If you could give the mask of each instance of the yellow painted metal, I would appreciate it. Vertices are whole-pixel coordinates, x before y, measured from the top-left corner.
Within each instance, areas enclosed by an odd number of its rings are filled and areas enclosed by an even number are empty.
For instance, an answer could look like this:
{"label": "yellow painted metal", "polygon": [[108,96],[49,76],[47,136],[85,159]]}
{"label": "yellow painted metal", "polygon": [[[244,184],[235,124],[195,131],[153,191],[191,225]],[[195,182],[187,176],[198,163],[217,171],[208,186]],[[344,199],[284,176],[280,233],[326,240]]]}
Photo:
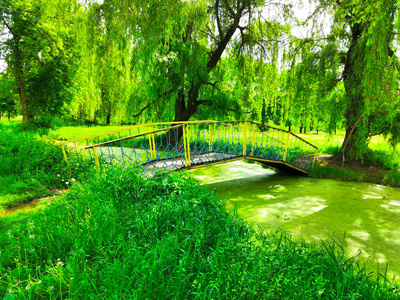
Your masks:
{"label": "yellow painted metal", "polygon": [[153,147],[153,151],[152,155],[153,153],[152,159],[155,160],[157,158],[156,151],[155,135],[156,134],[153,134],[155,133],[151,134]]}
{"label": "yellow painted metal", "polygon": [[190,147],[190,136],[189,125],[186,125],[187,135],[186,133],[187,143],[187,149],[188,163],[188,167],[192,166],[191,165]]}
{"label": "yellow painted metal", "polygon": [[185,126],[187,125],[183,125],[182,127],[183,133],[183,140],[185,155],[185,167],[188,167],[188,163],[187,158],[188,157],[187,152],[187,148],[186,137]]}
{"label": "yellow painted metal", "polygon": [[252,141],[252,147],[251,154],[253,157],[254,153],[254,150],[256,138],[256,132],[257,131],[253,130]]}
{"label": "yellow painted metal", "polygon": [[213,133],[213,124],[209,124],[209,149],[210,153],[212,151],[212,147]]}
{"label": "yellow painted metal", "polygon": [[289,130],[287,133],[287,138],[285,147],[285,151],[283,156],[283,160],[285,163],[287,154],[289,144],[290,136],[291,134]]}
{"label": "yellow painted metal", "polygon": [[[154,133],[151,133],[149,137],[150,137],[152,144],[151,142],[150,146],[151,144],[150,151],[151,160],[155,160],[156,158],[156,149]],[[154,125],[151,125],[150,128],[150,132],[154,132]]]}
{"label": "yellow painted metal", "polygon": [[150,160],[153,160],[153,148],[151,135],[148,136],[149,142],[149,146]]}
{"label": "yellow painted metal", "polygon": [[313,170],[314,166],[315,163],[318,150],[317,148],[316,151],[315,150],[313,161],[312,168]]}
{"label": "yellow painted metal", "polygon": [[93,154],[97,168],[100,173],[101,169],[99,161],[96,150],[96,148],[92,148],[93,152]]}
{"label": "yellow painted metal", "polygon": [[247,150],[247,121],[244,121],[243,138],[243,156],[246,156]]}
{"label": "yellow painted metal", "polygon": [[64,160],[65,160],[69,170],[70,175],[72,175],[71,167],[70,166],[67,155],[65,149],[64,145],[62,145],[62,150],[64,158]]}

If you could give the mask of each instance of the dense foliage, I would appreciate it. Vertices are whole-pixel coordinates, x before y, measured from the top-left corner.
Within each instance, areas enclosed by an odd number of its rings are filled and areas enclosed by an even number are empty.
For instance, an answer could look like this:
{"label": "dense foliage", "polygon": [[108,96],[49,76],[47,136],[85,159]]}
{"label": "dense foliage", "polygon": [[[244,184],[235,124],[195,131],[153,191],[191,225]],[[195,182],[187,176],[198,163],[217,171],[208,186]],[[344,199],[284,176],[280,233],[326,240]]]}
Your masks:
{"label": "dense foliage", "polygon": [[[150,121],[183,121],[194,118],[269,120],[277,125],[332,132],[341,129],[346,131],[340,154],[344,159],[364,158],[371,136],[383,134],[395,145],[399,140],[399,128],[398,61],[396,53],[399,20],[397,2],[392,0],[366,1],[343,0],[331,2],[316,0],[304,5],[298,1],[286,4],[272,1],[256,0],[146,1],[106,0],[102,1],[48,0],[20,1],[1,0],[0,7],[2,33],[1,52],[8,62],[7,78],[12,80],[15,94],[19,95],[19,109],[27,122],[30,118],[41,125],[49,125],[53,115],[60,114],[71,121],[101,124],[123,124]],[[1,109],[10,108],[11,98],[1,91]]]}
{"label": "dense foliage", "polygon": [[211,194],[192,179],[180,174],[158,174],[151,179],[143,177],[136,172],[121,172],[117,170],[100,177],[94,176],[90,182],[74,186],[72,191],[58,202],[54,202],[46,211],[33,215],[26,221],[5,232],[0,232],[0,244],[2,251],[0,261],[1,293],[10,299],[14,297],[36,299],[61,298],[88,299],[108,298],[129,299],[220,299],[227,298],[250,299],[330,299],[395,299],[396,293],[376,282],[370,281],[363,271],[357,271],[354,259],[345,259],[342,250],[333,244],[318,249],[305,243],[292,241],[283,233],[269,234],[258,232],[243,222],[229,215]]}

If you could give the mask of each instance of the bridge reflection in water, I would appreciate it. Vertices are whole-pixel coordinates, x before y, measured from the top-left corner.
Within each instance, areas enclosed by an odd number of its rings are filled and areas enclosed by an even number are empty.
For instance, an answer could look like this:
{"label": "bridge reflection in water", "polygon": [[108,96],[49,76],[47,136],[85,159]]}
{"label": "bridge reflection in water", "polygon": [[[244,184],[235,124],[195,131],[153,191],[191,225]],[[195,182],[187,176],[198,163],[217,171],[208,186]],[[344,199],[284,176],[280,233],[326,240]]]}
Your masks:
{"label": "bridge reflection in water", "polygon": [[[134,126],[115,131],[60,143],[69,168],[69,155],[76,155],[80,161],[87,159],[99,170],[108,166],[118,166],[141,169],[145,172],[153,172],[158,169],[173,170],[187,169],[229,161],[247,159],[254,160],[281,170],[306,174],[310,172],[314,163],[317,147],[309,143],[291,132],[248,121],[228,121],[224,122],[212,121],[195,121],[191,122],[184,122],[154,123]],[[66,146],[70,150],[66,152]]]}

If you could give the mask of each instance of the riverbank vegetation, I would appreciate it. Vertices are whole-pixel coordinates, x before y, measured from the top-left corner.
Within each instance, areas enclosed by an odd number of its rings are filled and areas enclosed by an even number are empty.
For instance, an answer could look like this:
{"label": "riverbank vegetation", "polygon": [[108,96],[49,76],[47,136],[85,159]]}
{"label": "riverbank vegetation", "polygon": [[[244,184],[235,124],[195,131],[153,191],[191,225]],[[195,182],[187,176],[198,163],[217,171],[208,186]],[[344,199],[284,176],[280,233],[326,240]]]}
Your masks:
{"label": "riverbank vegetation", "polygon": [[10,298],[63,298],[86,299],[90,298],[187,299],[233,298],[244,299],[318,299],[329,298],[352,299],[395,299],[397,293],[394,287],[368,276],[363,268],[359,269],[356,259],[345,258],[342,248],[334,243],[319,246],[291,240],[290,236],[282,232],[266,233],[227,213],[221,203],[208,191],[190,178],[182,174],[158,174],[151,179],[144,178],[135,171],[114,170],[105,174],[91,176],[91,180],[73,184],[71,191],[48,207],[5,231],[0,231],[0,241],[2,252],[0,260],[1,293]]}
{"label": "riverbank vegetation", "polygon": [[78,164],[77,160],[72,158],[71,164],[73,173],[69,173],[60,148],[54,145],[54,140],[48,140],[46,136],[40,134],[35,131],[28,130],[19,124],[9,125],[0,124],[0,155],[1,159],[0,168],[0,212],[7,207],[17,203],[44,196],[54,194],[54,190],[68,188],[69,178],[79,178],[80,174],[84,167]]}

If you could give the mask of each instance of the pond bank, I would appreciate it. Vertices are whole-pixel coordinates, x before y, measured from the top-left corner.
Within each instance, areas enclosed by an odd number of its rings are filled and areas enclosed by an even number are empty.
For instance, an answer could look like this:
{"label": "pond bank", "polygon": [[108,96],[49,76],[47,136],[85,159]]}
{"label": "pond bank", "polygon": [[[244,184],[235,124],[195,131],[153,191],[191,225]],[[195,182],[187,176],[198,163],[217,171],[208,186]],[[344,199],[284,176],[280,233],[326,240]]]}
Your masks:
{"label": "pond bank", "polygon": [[334,160],[332,155],[317,155],[315,164],[313,169],[309,176],[315,178],[321,178],[345,181],[353,181],[371,183],[395,187],[400,187],[400,173],[396,170],[388,170],[376,165],[364,165],[360,163],[347,163],[343,166],[341,161]]}

